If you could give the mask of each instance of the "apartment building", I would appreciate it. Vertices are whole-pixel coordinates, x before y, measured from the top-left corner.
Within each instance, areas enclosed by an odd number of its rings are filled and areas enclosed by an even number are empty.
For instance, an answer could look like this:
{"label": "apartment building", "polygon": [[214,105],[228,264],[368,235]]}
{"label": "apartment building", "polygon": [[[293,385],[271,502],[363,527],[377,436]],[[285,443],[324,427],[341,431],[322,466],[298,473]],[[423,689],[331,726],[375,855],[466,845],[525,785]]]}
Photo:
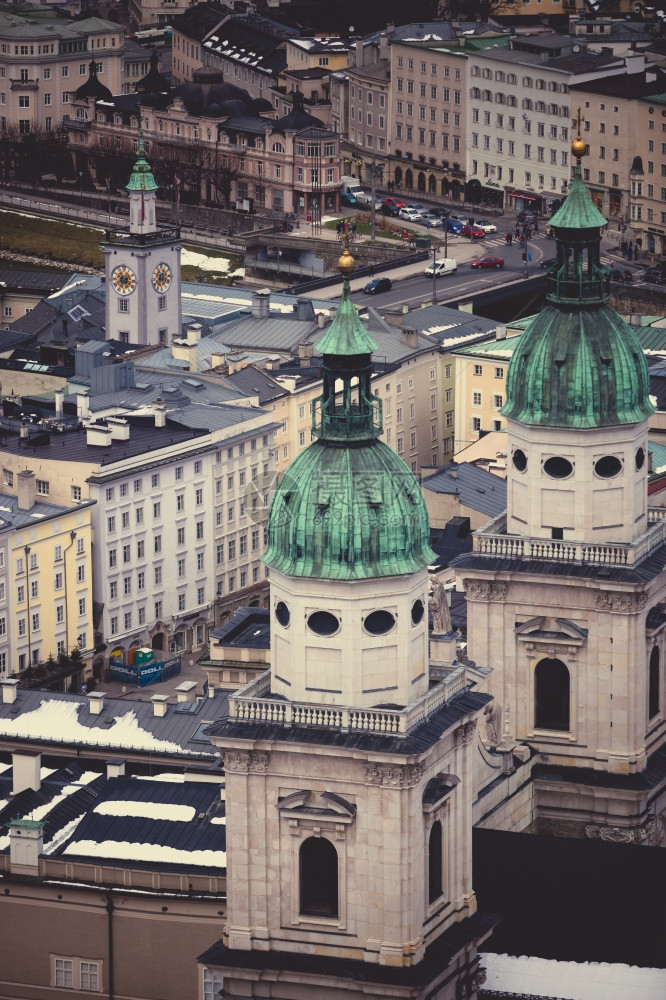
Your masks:
{"label": "apartment building", "polygon": [[49,484],[38,477],[24,460],[20,469],[3,468],[3,491],[0,498],[3,513],[0,523],[0,677],[4,677],[52,657],[79,648],[85,669],[90,669],[93,651],[92,501],[79,500],[76,507],[53,504],[48,495]]}
{"label": "apartment building", "polygon": [[[626,73],[571,86],[572,106],[577,100],[584,120],[581,133],[587,144],[588,152],[583,165],[583,176],[593,202],[606,218],[627,221],[631,215],[631,172],[635,156],[639,148],[638,129],[642,116],[637,103],[642,99],[658,99],[666,90],[666,73],[655,65],[644,65],[638,72]],[[663,202],[664,189],[655,178],[655,165],[661,142],[655,135],[646,135],[643,144],[646,164],[651,164],[649,176],[645,178],[644,195],[652,202]],[[650,223],[655,223],[655,205],[644,205],[641,212],[646,221],[649,207],[652,213]],[[645,57],[631,57],[632,66],[639,62]],[[657,209],[656,224],[661,223],[661,209]],[[646,122],[655,121],[655,116],[646,115]]]}
{"label": "apartment building", "polygon": [[623,57],[587,52],[583,42],[560,35],[539,35],[512,38],[510,47],[485,49],[470,57],[469,138],[467,146],[467,177],[478,183],[477,192],[479,198],[495,200],[509,209],[534,208],[549,215],[567,193],[571,171],[570,152],[572,106],[569,91],[572,85],[603,77],[617,76],[627,71]]}
{"label": "apartment building", "polygon": [[69,21],[45,9],[38,14],[17,10],[0,11],[0,129],[15,128],[21,133],[55,129],[69,112],[72,94],[88,78],[90,61],[95,60],[98,79],[113,93],[119,94],[122,87],[124,31],[118,24],[95,17]]}
{"label": "apartment building", "polygon": [[453,353],[455,367],[454,376],[456,383],[456,401],[454,417],[454,453],[458,452],[477,440],[485,432],[506,430],[506,422],[500,411],[505,401],[505,383],[508,366],[520,337],[506,337],[506,328],[499,328],[495,340],[459,348]]}
{"label": "apartment building", "polygon": [[652,257],[666,254],[666,92],[640,98],[635,103],[635,127],[636,131],[635,156],[630,167],[630,226],[643,253]]}

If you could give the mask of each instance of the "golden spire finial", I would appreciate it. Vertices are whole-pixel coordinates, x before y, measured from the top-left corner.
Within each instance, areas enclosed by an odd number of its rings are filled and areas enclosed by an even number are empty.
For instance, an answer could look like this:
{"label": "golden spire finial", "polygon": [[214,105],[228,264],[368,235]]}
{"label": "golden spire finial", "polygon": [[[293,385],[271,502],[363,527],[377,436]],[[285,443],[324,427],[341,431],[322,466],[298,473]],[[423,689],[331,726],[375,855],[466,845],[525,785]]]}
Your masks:
{"label": "golden spire finial", "polygon": [[355,261],[349,252],[349,246],[350,236],[353,232],[350,224],[348,220],[344,220],[341,227],[340,236],[344,246],[344,250],[342,255],[338,261],[338,265],[339,269],[345,278],[349,276],[353,272],[355,265]]}
{"label": "golden spire finial", "polygon": [[572,155],[579,160],[587,153],[587,145],[581,136],[581,126],[585,119],[579,106],[577,112],[577,116],[573,118],[572,123],[577,132],[577,136],[573,141],[571,147]]}

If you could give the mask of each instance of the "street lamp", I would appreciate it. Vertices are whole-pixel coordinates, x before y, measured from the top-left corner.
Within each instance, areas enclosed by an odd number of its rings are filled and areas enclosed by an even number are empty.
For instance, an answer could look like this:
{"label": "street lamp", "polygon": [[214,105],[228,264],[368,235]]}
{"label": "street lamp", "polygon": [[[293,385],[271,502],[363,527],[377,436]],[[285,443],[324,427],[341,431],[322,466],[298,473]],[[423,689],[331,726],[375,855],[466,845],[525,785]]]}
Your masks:
{"label": "street lamp", "polygon": [[82,202],[83,186],[83,172],[81,169],[79,172],[78,170],[80,181],[80,196]]}
{"label": "street lamp", "polygon": [[375,203],[376,181],[383,179],[383,164],[375,164],[374,156],[370,167],[371,177],[371,241],[374,243],[376,235],[376,210]]}
{"label": "street lamp", "polygon": [[437,251],[440,245],[434,242],[431,248],[433,255],[433,274],[432,297],[432,304],[437,305],[437,278],[436,259]]}

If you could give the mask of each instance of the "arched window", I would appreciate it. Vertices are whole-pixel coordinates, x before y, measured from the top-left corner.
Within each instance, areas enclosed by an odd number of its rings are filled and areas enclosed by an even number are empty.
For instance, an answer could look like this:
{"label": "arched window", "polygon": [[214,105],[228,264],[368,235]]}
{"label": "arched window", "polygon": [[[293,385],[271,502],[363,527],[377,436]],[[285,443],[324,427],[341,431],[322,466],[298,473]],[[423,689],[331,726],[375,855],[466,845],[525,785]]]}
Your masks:
{"label": "arched window", "polygon": [[405,186],[409,189],[413,189],[413,175],[411,169],[407,169],[405,172]]}
{"label": "arched window", "polygon": [[402,169],[396,166],[394,174],[395,182],[396,186],[400,186],[402,182]]}
{"label": "arched window", "polygon": [[334,845],[325,838],[312,836],[305,840],[300,847],[299,859],[300,865],[300,914],[324,917],[338,917],[338,856]]}
{"label": "arched window", "polygon": [[417,179],[417,186],[419,191],[425,192],[426,188],[426,178],[424,172],[419,172]]}
{"label": "arched window", "polygon": [[541,729],[566,731],[570,730],[570,677],[568,669],[561,660],[547,658],[540,661],[535,667],[535,727]]}
{"label": "arched window", "polygon": [[432,903],[443,894],[442,875],[442,827],[441,823],[438,819],[433,825],[430,832],[428,851],[428,903]]}
{"label": "arched window", "polygon": [[437,182],[435,174],[430,174],[428,181],[428,187],[429,193],[436,194],[437,188]]}
{"label": "arched window", "polygon": [[648,718],[652,719],[659,713],[660,705],[660,656],[658,647],[654,646],[650,656],[649,667],[648,694]]}

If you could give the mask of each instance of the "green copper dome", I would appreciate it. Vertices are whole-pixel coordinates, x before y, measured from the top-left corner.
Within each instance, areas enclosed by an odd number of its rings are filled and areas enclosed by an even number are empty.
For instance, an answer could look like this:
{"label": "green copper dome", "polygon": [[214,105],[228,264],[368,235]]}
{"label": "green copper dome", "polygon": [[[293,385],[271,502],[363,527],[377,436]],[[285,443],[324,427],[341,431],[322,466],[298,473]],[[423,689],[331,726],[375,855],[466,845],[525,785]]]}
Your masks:
{"label": "green copper dome", "polygon": [[593,310],[561,310],[549,304],[532,322],[523,335],[509,366],[506,387],[507,401],[501,412],[505,416],[525,424],[583,428],[635,423],[647,418],[655,410],[649,400],[649,377],[645,358],[633,331],[618,314],[604,304]]}
{"label": "green copper dome", "polygon": [[436,558],[429,544],[429,521],[423,496],[415,476],[398,455],[377,437],[382,433],[381,399],[371,394],[371,352],[376,346],[359,319],[345,278],[341,306],[331,326],[318,345],[323,354],[323,391],[313,405],[313,433],[318,439],[295,459],[277,488],[268,517],[268,547],[263,561],[286,575],[341,580],[356,580],[412,573],[429,565]]}
{"label": "green copper dome", "polygon": [[145,157],[145,150],[143,140],[143,135],[141,134],[139,140],[138,157],[134,165],[132,173],[129,182],[126,186],[126,190],[131,191],[154,191],[158,190],[158,186],[155,181],[150,166]]}
{"label": "green copper dome", "polygon": [[649,380],[646,360],[632,328],[607,305],[609,294],[609,271],[600,261],[600,228],[607,222],[593,204],[582,180],[579,150],[586,148],[579,136],[574,145],[578,159],[570,191],[564,203],[550,221],[555,236],[557,251],[556,263],[548,269],[548,303],[527,328],[509,366],[503,415],[527,425],[579,428],[590,428],[637,423],[647,418],[654,410],[649,398]]}

